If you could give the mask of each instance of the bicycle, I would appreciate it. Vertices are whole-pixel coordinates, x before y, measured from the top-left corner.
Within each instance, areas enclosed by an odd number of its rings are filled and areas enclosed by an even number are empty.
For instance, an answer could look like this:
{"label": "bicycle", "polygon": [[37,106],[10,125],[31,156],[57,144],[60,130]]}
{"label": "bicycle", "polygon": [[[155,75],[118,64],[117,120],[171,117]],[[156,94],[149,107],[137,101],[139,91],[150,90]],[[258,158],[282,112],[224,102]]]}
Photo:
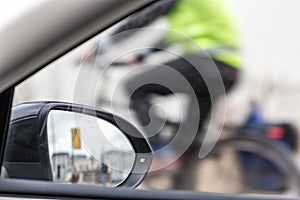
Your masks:
{"label": "bicycle", "polygon": [[[214,146],[211,152],[203,159],[191,163],[197,166],[199,162],[201,166],[205,162],[210,162],[215,164],[207,164],[217,169],[218,173],[216,176],[229,174],[230,178],[233,179],[234,169],[231,167],[235,167],[235,173],[238,184],[235,185],[238,190],[237,193],[253,191],[265,193],[271,193],[300,194],[300,172],[294,159],[293,151],[280,142],[267,138],[266,136],[252,133],[262,133],[264,130],[255,129],[227,128],[227,131],[233,132],[229,137],[219,140]],[[181,181],[174,181],[175,185],[171,186],[174,188],[185,188],[191,178],[195,178],[195,174],[190,170],[186,170],[185,163],[178,169],[167,172],[172,179]],[[273,172],[263,171],[263,167],[259,168],[255,168],[251,170],[245,166],[245,156],[256,157],[261,162],[265,162],[274,167]],[[179,123],[173,122],[166,120],[166,127],[169,127],[174,130],[179,126]],[[231,161],[228,166],[231,173],[225,172],[224,161],[224,156],[228,162]],[[117,67],[125,66],[128,64],[118,61],[110,65]],[[155,173],[153,173],[148,175],[147,181],[155,177]],[[261,184],[255,183],[254,185],[255,180],[260,180]],[[182,171],[188,171],[189,174],[182,173]],[[269,184],[264,184],[262,180],[265,180]],[[228,178],[224,181],[228,183],[229,179]],[[102,103],[105,103],[105,99],[102,99]],[[217,181],[209,185],[214,185]],[[274,172],[278,172],[277,176]]]}
{"label": "bicycle", "polygon": [[[293,152],[295,150],[288,146],[280,140],[282,138],[271,138],[266,135],[267,131],[273,128],[278,128],[279,124],[267,124],[260,127],[235,127],[237,128],[227,127],[223,128],[228,132],[227,138],[220,139],[206,157],[198,160],[195,159],[188,163],[181,162],[181,167],[174,170],[167,167],[164,172],[176,183],[170,187],[175,188],[186,188],[190,183],[192,179],[199,179],[198,184],[192,186],[188,189],[194,189],[195,186],[198,191],[215,192],[221,192],[249,193],[253,192],[257,193],[270,194],[276,193],[292,195],[300,195],[300,173]],[[172,126],[174,130],[180,124],[172,122],[167,122],[165,126]],[[207,170],[213,175],[207,178],[208,184],[203,180],[203,175],[207,175]],[[149,180],[160,176],[160,173],[155,173],[150,174]],[[225,181],[225,187],[220,184],[222,177]],[[187,168],[194,165],[195,170]],[[207,188],[207,185],[214,186],[213,188]],[[217,178],[217,180],[212,180],[212,178]]]}

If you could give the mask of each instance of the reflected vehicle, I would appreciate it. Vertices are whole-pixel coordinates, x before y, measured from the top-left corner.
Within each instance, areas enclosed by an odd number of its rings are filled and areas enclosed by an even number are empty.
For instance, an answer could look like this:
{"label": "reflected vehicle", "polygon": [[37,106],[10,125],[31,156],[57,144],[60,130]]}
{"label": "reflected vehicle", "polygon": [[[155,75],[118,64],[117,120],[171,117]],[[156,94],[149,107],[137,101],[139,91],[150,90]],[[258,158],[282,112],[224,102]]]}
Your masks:
{"label": "reflected vehicle", "polygon": [[96,110],[90,107],[68,103],[52,102],[39,102],[18,105],[13,108],[8,138],[7,151],[5,155],[3,167],[7,173],[5,178],[40,180],[61,183],[95,185],[110,187],[122,186],[127,187],[134,187],[142,181],[146,174],[150,166],[152,159],[152,152],[147,142],[141,133],[133,126],[128,122],[121,118],[108,112],[101,110]]}

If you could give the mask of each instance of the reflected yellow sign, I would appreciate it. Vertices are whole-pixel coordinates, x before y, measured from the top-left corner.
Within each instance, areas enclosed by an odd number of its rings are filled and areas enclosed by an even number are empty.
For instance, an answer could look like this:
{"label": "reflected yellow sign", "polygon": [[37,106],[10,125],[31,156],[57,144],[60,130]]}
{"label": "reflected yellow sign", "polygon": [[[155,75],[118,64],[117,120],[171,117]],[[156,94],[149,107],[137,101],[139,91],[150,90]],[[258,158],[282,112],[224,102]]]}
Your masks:
{"label": "reflected yellow sign", "polygon": [[81,144],[80,133],[80,129],[78,128],[72,128],[72,132],[73,146],[74,149],[81,149]]}

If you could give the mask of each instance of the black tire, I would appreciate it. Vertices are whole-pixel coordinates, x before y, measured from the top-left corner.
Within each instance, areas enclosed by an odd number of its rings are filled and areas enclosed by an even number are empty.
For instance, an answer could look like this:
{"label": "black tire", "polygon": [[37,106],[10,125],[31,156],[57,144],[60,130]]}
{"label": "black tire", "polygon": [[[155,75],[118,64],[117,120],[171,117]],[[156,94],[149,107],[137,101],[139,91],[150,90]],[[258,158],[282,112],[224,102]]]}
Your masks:
{"label": "black tire", "polygon": [[[245,152],[256,155],[256,157],[262,158],[262,159],[272,163],[280,171],[284,178],[284,186],[276,191],[266,191],[260,190],[260,192],[265,193],[281,193],[293,195],[300,195],[300,174],[295,158],[294,153],[285,146],[277,141],[273,141],[264,137],[254,135],[243,134],[217,142],[213,149],[206,157],[202,159],[202,163],[208,159],[217,159],[229,149],[233,152],[239,156],[241,152]],[[245,182],[245,178],[248,172],[241,170],[242,182],[243,186],[241,191],[237,191],[240,192],[247,193],[251,190],[259,190],[259,188],[249,188]]]}

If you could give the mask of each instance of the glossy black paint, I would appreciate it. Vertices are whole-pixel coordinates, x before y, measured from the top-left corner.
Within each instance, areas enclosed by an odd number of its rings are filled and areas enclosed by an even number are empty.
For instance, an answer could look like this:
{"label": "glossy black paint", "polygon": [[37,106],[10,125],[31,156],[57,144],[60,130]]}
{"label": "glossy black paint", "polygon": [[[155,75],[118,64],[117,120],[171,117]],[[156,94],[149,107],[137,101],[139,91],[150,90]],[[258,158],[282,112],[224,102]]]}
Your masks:
{"label": "glossy black paint", "polygon": [[[19,105],[12,108],[12,114],[8,136],[8,141],[3,164],[7,172],[9,178],[36,180],[53,181],[52,172],[49,158],[47,129],[47,121],[48,115],[51,110],[60,110],[84,114],[100,118],[109,122],[119,128],[124,134],[131,144],[135,152],[135,159],[132,171],[127,178],[117,186],[130,187],[136,187],[144,178],[151,164],[152,158],[152,151],[148,143],[142,134],[137,129],[124,119],[106,111],[93,108],[86,106],[75,104],[59,102],[34,102]],[[139,162],[140,158],[145,158],[145,162]]]}

